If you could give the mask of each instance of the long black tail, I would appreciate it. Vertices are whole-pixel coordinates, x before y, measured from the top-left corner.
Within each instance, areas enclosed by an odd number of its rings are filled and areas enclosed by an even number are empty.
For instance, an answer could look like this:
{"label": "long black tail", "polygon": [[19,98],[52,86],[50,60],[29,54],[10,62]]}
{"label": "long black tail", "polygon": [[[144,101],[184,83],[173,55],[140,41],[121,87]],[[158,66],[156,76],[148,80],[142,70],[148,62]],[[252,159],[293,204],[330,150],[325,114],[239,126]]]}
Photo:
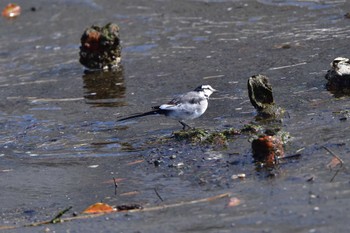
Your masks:
{"label": "long black tail", "polygon": [[116,120],[119,122],[119,121],[123,121],[136,118],[142,117],[146,116],[151,115],[163,114],[161,110],[153,110],[151,111],[139,114],[132,115],[127,117]]}

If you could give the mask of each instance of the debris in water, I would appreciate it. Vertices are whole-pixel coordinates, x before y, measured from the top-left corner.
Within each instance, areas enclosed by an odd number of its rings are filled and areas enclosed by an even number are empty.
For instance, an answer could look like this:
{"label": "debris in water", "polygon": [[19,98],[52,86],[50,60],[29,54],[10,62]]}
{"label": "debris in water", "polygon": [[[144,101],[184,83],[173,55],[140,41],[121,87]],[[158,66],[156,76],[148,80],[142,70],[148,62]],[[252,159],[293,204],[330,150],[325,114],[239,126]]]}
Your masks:
{"label": "debris in water", "polygon": [[240,199],[239,199],[235,197],[231,197],[229,200],[228,205],[227,203],[227,207],[233,207],[237,206],[241,203]]}
{"label": "debris in water", "polygon": [[117,67],[121,61],[121,48],[119,36],[119,28],[117,24],[109,23],[103,27],[93,26],[85,30],[81,38],[80,54],[80,63],[86,67],[90,69],[113,69]]}
{"label": "debris in water", "polygon": [[277,165],[278,158],[283,157],[284,155],[283,143],[281,139],[276,136],[264,135],[252,141],[252,144],[253,156],[256,162],[259,162],[268,167],[273,167],[276,163]]}
{"label": "debris in water", "polygon": [[231,179],[235,180],[236,179],[242,179],[246,178],[246,174],[242,173],[238,174],[235,174],[231,176]]}
{"label": "debris in water", "polygon": [[83,211],[84,214],[92,214],[103,213],[107,213],[116,211],[116,209],[109,205],[104,203],[99,203],[101,202],[97,203],[96,203],[90,206]]}
{"label": "debris in water", "polygon": [[13,18],[19,16],[21,13],[21,8],[18,4],[10,3],[3,9],[2,14],[2,16],[8,18]]}
{"label": "debris in water", "polygon": [[143,206],[139,204],[131,204],[129,205],[122,205],[116,206],[116,209],[119,211],[128,211],[133,210],[137,209],[135,210],[139,210],[143,209]]}
{"label": "debris in water", "polygon": [[260,75],[255,75],[250,77],[247,84],[248,86],[248,92],[251,103],[258,112],[257,120],[269,118],[277,118],[282,116],[284,112],[282,109],[276,106],[274,100],[273,96],[272,87],[267,77],[259,74]]}
{"label": "debris in water", "polygon": [[71,209],[72,209],[72,206],[69,207],[61,211],[51,220],[50,219],[50,223],[57,224],[55,223],[60,223],[61,221],[61,217],[67,212]]}

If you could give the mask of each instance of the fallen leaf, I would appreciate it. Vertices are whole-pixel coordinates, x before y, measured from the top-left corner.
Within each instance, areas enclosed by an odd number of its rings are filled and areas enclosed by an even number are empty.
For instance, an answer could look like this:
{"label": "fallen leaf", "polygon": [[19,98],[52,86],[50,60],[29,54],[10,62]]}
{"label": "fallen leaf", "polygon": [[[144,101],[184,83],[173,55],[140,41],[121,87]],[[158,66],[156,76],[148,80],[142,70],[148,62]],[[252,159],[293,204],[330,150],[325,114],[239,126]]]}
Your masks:
{"label": "fallen leaf", "polygon": [[229,207],[233,207],[238,206],[241,202],[238,198],[234,197],[233,197],[229,199],[229,202],[227,206]]}
{"label": "fallen leaf", "polygon": [[322,147],[326,150],[333,156],[331,160],[327,165],[328,168],[331,169],[335,168],[336,166],[340,165],[341,168],[343,166],[343,162],[341,158],[328,148],[326,147]]}
{"label": "fallen leaf", "polygon": [[340,160],[338,159],[340,158],[335,157],[334,156],[328,164],[327,163],[327,168],[332,169],[339,165],[342,165],[342,161]]}
{"label": "fallen leaf", "polygon": [[84,210],[83,213],[88,214],[106,213],[112,212],[116,211],[116,209],[107,204],[103,203],[95,203]]}
{"label": "fallen leaf", "polygon": [[8,18],[13,18],[20,15],[21,13],[21,7],[18,5],[16,4],[10,3],[3,9],[2,14],[2,16]]}

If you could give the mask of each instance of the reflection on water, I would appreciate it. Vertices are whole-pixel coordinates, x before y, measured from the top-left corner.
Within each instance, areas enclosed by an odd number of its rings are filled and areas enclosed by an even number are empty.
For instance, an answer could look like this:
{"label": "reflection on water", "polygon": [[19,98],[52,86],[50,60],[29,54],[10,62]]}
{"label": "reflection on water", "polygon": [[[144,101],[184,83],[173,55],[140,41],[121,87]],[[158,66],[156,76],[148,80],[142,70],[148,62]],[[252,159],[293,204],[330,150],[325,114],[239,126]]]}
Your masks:
{"label": "reflection on water", "polygon": [[123,67],[119,67],[118,69],[111,71],[85,71],[84,76],[83,74],[84,88],[86,89],[84,97],[86,99],[86,103],[91,104],[98,107],[115,107],[127,105],[123,100],[126,90],[123,73]]}

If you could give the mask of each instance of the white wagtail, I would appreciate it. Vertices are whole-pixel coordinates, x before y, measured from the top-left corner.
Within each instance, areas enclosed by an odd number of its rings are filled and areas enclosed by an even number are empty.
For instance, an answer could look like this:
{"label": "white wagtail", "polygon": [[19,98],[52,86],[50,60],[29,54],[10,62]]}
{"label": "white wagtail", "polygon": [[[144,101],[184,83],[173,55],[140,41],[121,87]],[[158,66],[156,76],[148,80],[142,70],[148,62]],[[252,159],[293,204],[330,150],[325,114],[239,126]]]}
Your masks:
{"label": "white wagtail", "polygon": [[341,76],[344,75],[350,75],[350,59],[342,57],[338,57],[334,59],[331,64],[330,64],[332,68],[337,74]]}
{"label": "white wagtail", "polygon": [[216,91],[216,90],[209,85],[202,85],[191,91],[186,93],[175,97],[169,102],[167,104],[163,104],[159,106],[152,107],[153,110],[145,113],[137,114],[117,120],[122,121],[135,118],[151,115],[161,114],[171,118],[179,121],[183,127],[183,129],[190,128],[183,120],[191,120],[200,117],[206,110],[208,106],[208,100],[211,94]]}

